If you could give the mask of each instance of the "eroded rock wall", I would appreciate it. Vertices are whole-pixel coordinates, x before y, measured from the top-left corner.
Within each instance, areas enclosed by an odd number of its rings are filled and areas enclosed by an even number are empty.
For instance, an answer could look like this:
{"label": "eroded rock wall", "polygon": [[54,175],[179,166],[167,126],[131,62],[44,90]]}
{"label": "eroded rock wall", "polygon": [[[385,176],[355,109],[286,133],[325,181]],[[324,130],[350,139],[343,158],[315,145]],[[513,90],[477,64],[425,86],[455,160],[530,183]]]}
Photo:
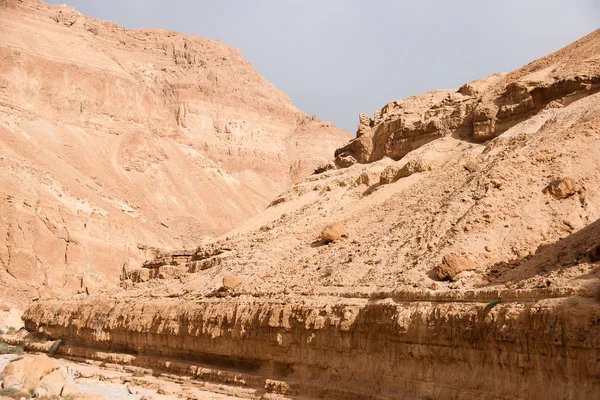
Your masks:
{"label": "eroded rock wall", "polygon": [[262,77],[238,50],[216,41],[160,30],[145,29],[132,32],[111,22],[89,18],[66,6],[52,6],[39,1],[0,1],[0,120],[0,289],[14,305],[31,298],[118,283],[120,269],[129,264],[138,265],[155,255],[153,248],[167,249],[193,247],[209,236],[221,234],[264,209],[275,196],[331,157],[333,150],[351,137],[347,133],[314,117],[309,117],[293,106],[288,96]]}
{"label": "eroded rock wall", "polygon": [[48,301],[31,306],[24,316],[29,331],[43,333],[54,339],[67,339],[70,345],[127,353],[156,358],[165,357],[186,362],[212,365],[286,383],[290,395],[324,396],[328,398],[478,398],[482,397],[544,399],[559,395],[568,398],[595,398],[600,392],[600,367],[595,356],[600,346],[600,316],[594,300],[581,297],[542,299],[531,302],[525,293],[525,301],[459,302],[440,302],[416,301],[314,299],[310,300],[273,302],[244,299],[212,301],[187,301],[180,299],[135,300],[95,299],[76,302]]}

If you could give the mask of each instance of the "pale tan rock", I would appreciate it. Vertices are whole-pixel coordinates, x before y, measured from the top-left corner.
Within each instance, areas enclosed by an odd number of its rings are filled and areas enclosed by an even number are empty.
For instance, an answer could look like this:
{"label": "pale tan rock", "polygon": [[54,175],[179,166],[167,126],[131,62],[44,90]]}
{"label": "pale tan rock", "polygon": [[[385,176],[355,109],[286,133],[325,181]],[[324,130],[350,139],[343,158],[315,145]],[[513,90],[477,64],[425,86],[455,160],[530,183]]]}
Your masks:
{"label": "pale tan rock", "polygon": [[382,173],[380,177],[380,184],[383,185],[393,183],[397,181],[402,178],[408,177],[415,173],[431,170],[431,166],[426,164],[423,160],[417,159],[410,160],[402,165],[391,165],[387,167]]}
{"label": "pale tan rock", "polygon": [[[525,398],[596,398],[600,388],[597,377],[598,311],[596,266],[580,258],[600,234],[600,149],[598,145],[600,110],[598,87],[600,31],[563,50],[513,72],[470,83],[460,93],[438,91],[392,103],[377,112],[360,137],[336,157],[368,163],[311,176],[281,194],[282,201],[224,235],[202,242],[197,250],[156,255],[148,281],[86,296],[43,298],[30,304],[24,316],[28,329],[67,339],[64,351],[74,356],[144,367],[182,382],[191,377],[210,388],[230,382],[240,386],[246,396],[273,390],[264,397],[294,396],[307,398],[339,395],[348,398],[398,397],[435,398],[439,396]],[[587,189],[586,201],[554,201],[541,191],[550,177],[566,171]],[[354,184],[365,170],[380,172],[392,161],[382,159],[387,155],[412,173],[406,180],[375,190]],[[326,247],[314,235],[329,221],[342,221],[352,227],[352,238]],[[186,102],[173,123],[191,127],[198,115],[193,97],[180,93]],[[39,227],[65,235],[60,218],[50,218],[47,211],[36,213]],[[442,255],[455,282],[432,284]],[[224,137],[241,132],[228,120],[207,124]],[[243,291],[224,292],[223,276],[243,276]],[[143,174],[145,157],[137,158],[131,150],[125,157],[132,172]],[[133,148],[154,150],[151,141],[142,136],[129,139]],[[174,49],[175,64],[194,62],[183,46]],[[466,174],[464,160],[471,158],[486,168]],[[543,105],[558,95],[564,107],[544,109]],[[162,267],[183,268],[184,274],[159,274]],[[102,378],[120,380],[127,371],[125,367]],[[533,256],[518,259],[519,250],[537,249]],[[220,69],[207,82],[219,83],[223,78]],[[193,294],[185,289],[190,280],[199,283]],[[311,118],[304,120],[302,130],[318,123]],[[115,260],[118,275],[123,275],[123,262]],[[153,396],[159,386],[147,376],[144,382],[153,384]],[[157,159],[176,154],[156,151]],[[302,171],[303,163],[293,163],[292,170]],[[121,349],[128,354],[109,353],[108,349]],[[152,46],[151,32],[143,45]],[[168,162],[165,157],[148,168]]]}
{"label": "pale tan rock", "polygon": [[481,168],[479,164],[473,159],[467,159],[463,164],[465,169],[471,173],[473,173],[479,171]]}
{"label": "pale tan rock", "polygon": [[476,269],[476,264],[471,260],[463,256],[455,254],[448,254],[443,257],[442,262],[436,269],[436,273],[438,277],[443,280],[455,280],[459,274],[465,271],[470,271]]}
{"label": "pale tan rock", "polygon": [[[197,245],[203,237],[219,235],[257,214],[279,193],[312,173],[315,167],[332,159],[333,151],[352,137],[345,131],[298,110],[286,95],[261,76],[239,51],[220,42],[160,30],[128,31],[113,23],[84,16],[70,8],[30,0],[22,1],[0,1],[0,58],[6,61],[0,64],[0,238],[0,297],[22,306],[39,294],[75,293],[86,286],[91,291],[116,285],[124,263],[140,264],[154,256],[152,248],[171,250]],[[44,87],[33,96],[29,87]]]}
{"label": "pale tan rock", "polygon": [[21,388],[25,390],[32,390],[39,386],[41,380],[47,375],[54,371],[57,367],[54,361],[45,355],[38,355],[40,356],[27,357],[20,360],[9,363],[5,368],[2,374],[5,387],[14,387]]}
{"label": "pale tan rock", "polygon": [[384,169],[380,176],[379,184],[384,185],[389,184],[395,182],[403,177],[401,171],[402,171],[402,167],[395,165],[390,165]]}
{"label": "pale tan rock", "polygon": [[54,396],[61,396],[64,387],[67,382],[65,376],[60,370],[56,369],[43,377],[37,386],[34,390],[38,395],[40,397],[47,396],[51,397]]}
{"label": "pale tan rock", "polygon": [[223,283],[222,287],[226,290],[240,290],[244,282],[244,278],[240,276],[232,275],[227,275],[223,277]]}
{"label": "pale tan rock", "polygon": [[[353,159],[360,163],[369,163],[388,157],[398,160],[424,145],[442,137],[451,135],[469,137],[476,142],[485,142],[498,136],[529,117],[556,104],[561,106],[577,99],[594,94],[599,74],[597,64],[586,61],[596,52],[597,31],[558,52],[531,63],[520,69],[508,74],[496,74],[489,77],[464,84],[458,91],[439,90],[391,102],[375,112],[374,120],[361,113],[357,137],[336,151],[336,160]],[[337,162],[341,169],[350,163]]]}
{"label": "pale tan rock", "polygon": [[336,241],[349,236],[345,225],[339,222],[334,222],[323,229],[320,236],[323,240],[330,241]]}

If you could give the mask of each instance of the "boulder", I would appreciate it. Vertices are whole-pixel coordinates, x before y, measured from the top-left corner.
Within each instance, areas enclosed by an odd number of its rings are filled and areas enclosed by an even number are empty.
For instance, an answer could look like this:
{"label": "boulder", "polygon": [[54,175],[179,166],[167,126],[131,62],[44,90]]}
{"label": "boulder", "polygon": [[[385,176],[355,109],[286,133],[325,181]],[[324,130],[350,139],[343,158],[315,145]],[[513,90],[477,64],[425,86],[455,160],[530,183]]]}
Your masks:
{"label": "boulder", "polygon": [[463,164],[464,168],[471,173],[474,173],[480,170],[480,167],[478,163],[473,159],[467,159]]}
{"label": "boulder", "polygon": [[29,357],[9,363],[5,368],[2,375],[5,387],[15,387],[27,390],[35,389],[43,378],[57,368],[55,362],[46,355],[38,355],[40,356]]}
{"label": "boulder", "polygon": [[242,286],[244,281],[243,277],[234,275],[227,275],[223,277],[223,288],[226,290],[233,290],[240,289]]}
{"label": "boulder", "polygon": [[380,176],[380,184],[383,185],[389,184],[395,182],[401,178],[402,177],[400,173],[401,169],[401,167],[397,165],[390,165],[383,170]]}
{"label": "boulder", "polygon": [[442,264],[437,267],[436,272],[437,276],[442,280],[456,280],[459,274],[464,271],[468,271],[476,269],[475,263],[471,260],[465,257],[455,254],[448,254],[443,257]]}
{"label": "boulder", "polygon": [[421,157],[410,160],[403,165],[391,165],[385,168],[380,177],[380,184],[383,185],[393,183],[402,178],[408,177],[415,173],[430,171],[439,167],[439,162],[431,157],[427,157],[421,156]]}
{"label": "boulder", "polygon": [[61,395],[63,388],[67,382],[65,377],[62,372],[58,368],[42,378],[39,383],[39,385],[35,389],[35,393],[40,397],[46,396],[51,397],[57,397]]}
{"label": "boulder", "polygon": [[346,228],[341,222],[336,222],[331,224],[324,228],[319,237],[327,241],[334,241],[339,240],[348,236]]}
{"label": "boulder", "polygon": [[558,200],[565,199],[574,195],[580,192],[581,188],[574,179],[570,178],[564,178],[562,179],[558,179],[553,181],[544,189],[544,193],[548,193]]}

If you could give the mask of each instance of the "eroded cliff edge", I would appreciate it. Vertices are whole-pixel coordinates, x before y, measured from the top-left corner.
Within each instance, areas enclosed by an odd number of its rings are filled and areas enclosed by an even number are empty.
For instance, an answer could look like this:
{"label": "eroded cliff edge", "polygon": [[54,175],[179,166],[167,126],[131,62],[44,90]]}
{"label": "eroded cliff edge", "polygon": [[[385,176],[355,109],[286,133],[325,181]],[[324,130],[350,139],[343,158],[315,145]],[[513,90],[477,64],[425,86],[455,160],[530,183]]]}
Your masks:
{"label": "eroded cliff edge", "polygon": [[546,108],[566,107],[573,102],[600,91],[600,63],[596,55],[600,52],[599,30],[552,54],[532,62],[521,68],[506,74],[496,74],[486,78],[467,83],[458,90],[439,90],[389,103],[375,112],[373,118],[366,114],[361,114],[356,138],[336,151],[336,164],[340,167],[346,167],[355,163],[369,163],[387,157],[397,160],[414,150],[436,139],[449,136],[477,142],[485,142],[498,136],[512,127],[530,118]]}
{"label": "eroded cliff edge", "polygon": [[[282,394],[333,398],[479,398],[483,397],[524,399],[565,398],[594,398],[600,391],[600,367],[596,356],[600,345],[600,314],[596,299],[583,297],[563,297],[565,293],[542,290],[522,293],[505,302],[495,298],[499,292],[481,293],[447,302],[442,297],[426,299],[415,293],[385,300],[343,300],[338,298],[304,299],[283,298],[278,301],[264,301],[248,298],[218,301],[185,299],[122,299],[84,300],[77,302],[49,301],[32,306],[24,317],[29,331],[43,333],[52,339],[69,338],[61,352],[81,357],[94,358],[94,351],[132,354],[125,363],[202,378],[203,366],[241,373],[238,384],[256,389],[258,394],[265,388]],[[159,363],[161,358],[168,358],[173,364]],[[267,382],[279,382],[270,388]]]}

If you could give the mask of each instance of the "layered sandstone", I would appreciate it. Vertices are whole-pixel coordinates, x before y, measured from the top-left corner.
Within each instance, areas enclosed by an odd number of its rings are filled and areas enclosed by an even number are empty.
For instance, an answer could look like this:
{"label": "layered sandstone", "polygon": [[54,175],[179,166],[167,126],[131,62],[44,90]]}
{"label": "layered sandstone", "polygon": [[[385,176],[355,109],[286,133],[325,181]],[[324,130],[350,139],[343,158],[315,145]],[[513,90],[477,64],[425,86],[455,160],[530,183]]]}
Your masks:
{"label": "layered sandstone", "polygon": [[349,139],[350,135],[295,108],[289,99],[252,68],[239,51],[222,43],[166,31],[147,29],[132,32],[110,22],[87,17],[66,6],[51,6],[37,0],[0,0],[0,135],[0,289],[4,298],[15,304],[29,298],[116,283],[124,265],[138,265],[157,254],[155,248],[168,249],[192,246],[213,235],[223,233],[259,212],[279,193],[311,172],[315,166],[330,158],[333,150]]}
{"label": "layered sandstone", "polygon": [[211,368],[230,372],[223,375],[237,378],[237,385],[292,396],[340,399],[441,398],[479,398],[484,397],[542,399],[560,395],[575,398],[593,398],[600,392],[596,353],[600,331],[597,299],[565,298],[559,293],[545,293],[559,298],[544,300],[544,293],[524,293],[512,300],[496,300],[503,293],[493,292],[479,298],[454,298],[452,302],[430,302],[415,292],[411,299],[376,300],[304,299],[301,304],[292,298],[266,302],[243,298],[233,300],[151,299],[142,302],[134,298],[125,299],[85,300],[65,305],[61,300],[31,306],[25,317],[28,329],[55,338],[71,338],[61,351],[66,355],[96,358],[93,351],[81,351],[87,347],[98,351],[135,354],[118,358],[123,364],[183,374],[209,380]]}

